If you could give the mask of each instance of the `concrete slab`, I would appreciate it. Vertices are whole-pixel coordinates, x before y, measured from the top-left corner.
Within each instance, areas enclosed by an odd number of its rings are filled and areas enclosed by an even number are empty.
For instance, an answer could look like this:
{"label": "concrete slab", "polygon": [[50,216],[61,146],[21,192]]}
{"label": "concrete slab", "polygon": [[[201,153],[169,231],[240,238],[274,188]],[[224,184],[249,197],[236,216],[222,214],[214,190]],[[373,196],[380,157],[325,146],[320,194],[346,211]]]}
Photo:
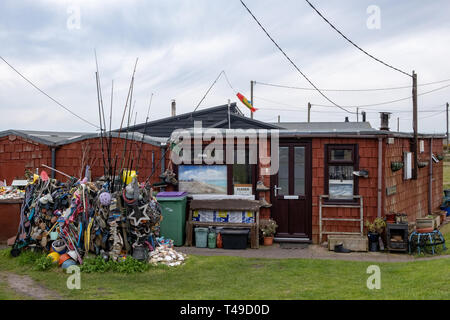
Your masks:
{"label": "concrete slab", "polygon": [[343,243],[344,248],[345,248],[349,249],[353,251],[366,252],[368,251],[368,238],[364,236],[350,235],[329,235],[328,238],[328,249],[333,252],[336,244]]}

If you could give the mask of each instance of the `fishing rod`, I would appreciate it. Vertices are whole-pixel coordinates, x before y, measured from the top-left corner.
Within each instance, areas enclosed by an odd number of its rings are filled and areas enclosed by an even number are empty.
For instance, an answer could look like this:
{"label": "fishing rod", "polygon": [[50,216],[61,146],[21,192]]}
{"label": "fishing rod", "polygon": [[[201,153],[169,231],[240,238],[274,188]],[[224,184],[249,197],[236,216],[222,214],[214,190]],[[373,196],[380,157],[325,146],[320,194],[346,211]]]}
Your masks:
{"label": "fishing rod", "polygon": [[104,174],[106,177],[106,164],[104,156],[103,139],[102,120],[101,110],[100,101],[99,87],[98,72],[95,73],[96,77],[97,94],[98,100],[98,109],[100,126],[100,130],[101,146],[102,153],[103,167]]}
{"label": "fishing rod", "polygon": [[142,136],[141,143],[141,147],[139,150],[139,152],[137,160],[137,164],[136,173],[138,174],[140,167],[140,161],[142,153],[144,138],[146,134],[147,129],[147,125],[149,117],[150,108],[152,103],[153,93],[151,95],[147,113],[147,116],[145,121],[144,132]]}
{"label": "fishing rod", "polygon": [[128,103],[130,96],[131,90],[134,80],[134,78],[136,70],[138,59],[137,57],[131,79],[130,84],[126,101],[124,111],[122,117],[121,123],[120,125],[118,137],[120,138],[120,134],[122,130],[122,127],[125,116],[126,111],[128,104]]}
{"label": "fishing rod", "polygon": [[[131,137],[130,146],[130,150],[128,156],[127,166],[126,168],[128,173],[131,169],[132,171],[133,161],[131,161],[131,166],[130,164],[130,160],[133,155],[133,151],[134,133],[135,133],[133,130]],[[135,117],[134,125],[136,125],[137,115],[137,111]],[[127,172],[127,178],[128,176],[129,172],[128,174]],[[134,111],[134,106],[133,109]]]}
{"label": "fishing rod", "polygon": [[112,131],[111,133],[112,125],[112,117],[113,99],[114,81],[115,80],[112,80],[111,93],[110,113],[109,134],[109,147],[110,153],[109,155],[111,159],[110,172],[110,176],[112,176],[112,154]]}
{"label": "fishing rod", "polygon": [[41,166],[45,167],[51,170],[67,177],[70,179],[74,179],[78,180],[77,178],[69,175],[63,172],[51,167],[44,164],[41,164]]}
{"label": "fishing rod", "polygon": [[[104,110],[102,92],[101,85],[100,76],[97,57],[96,50],[94,50],[96,66],[97,86],[98,93],[99,99],[99,107],[101,111],[101,114],[99,110],[100,120],[100,127],[101,133],[102,131],[102,127],[105,132],[106,135],[106,122]],[[104,134],[102,132],[101,136],[101,139],[102,157],[104,159],[105,155],[104,154]],[[108,172],[111,165],[110,154],[108,145],[106,145],[107,150],[108,164]],[[103,160],[104,164],[104,174],[106,177],[106,168],[105,161]],[[103,120],[103,126],[102,123],[102,118]],[[109,181],[109,176],[108,179]]]}

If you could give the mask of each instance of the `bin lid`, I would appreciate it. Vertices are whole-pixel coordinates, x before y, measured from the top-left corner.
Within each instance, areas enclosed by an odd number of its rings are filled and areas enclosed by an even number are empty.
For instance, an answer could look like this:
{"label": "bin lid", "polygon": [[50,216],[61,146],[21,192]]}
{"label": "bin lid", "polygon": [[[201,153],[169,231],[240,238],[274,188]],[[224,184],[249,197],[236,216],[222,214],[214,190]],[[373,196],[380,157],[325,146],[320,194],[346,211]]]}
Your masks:
{"label": "bin lid", "polygon": [[226,234],[226,235],[230,234],[237,235],[249,235],[247,234],[251,231],[248,229],[223,229],[219,232],[222,234]]}
{"label": "bin lid", "polygon": [[157,195],[157,197],[178,197],[187,196],[187,192],[179,191],[167,191],[163,192],[159,192]]}
{"label": "bin lid", "polygon": [[187,196],[187,192],[177,191],[173,191],[175,192],[160,192],[156,195],[156,199],[159,201],[165,201],[180,200],[184,200]]}
{"label": "bin lid", "polygon": [[196,227],[195,230],[195,232],[207,232],[208,230],[208,228],[202,227]]}

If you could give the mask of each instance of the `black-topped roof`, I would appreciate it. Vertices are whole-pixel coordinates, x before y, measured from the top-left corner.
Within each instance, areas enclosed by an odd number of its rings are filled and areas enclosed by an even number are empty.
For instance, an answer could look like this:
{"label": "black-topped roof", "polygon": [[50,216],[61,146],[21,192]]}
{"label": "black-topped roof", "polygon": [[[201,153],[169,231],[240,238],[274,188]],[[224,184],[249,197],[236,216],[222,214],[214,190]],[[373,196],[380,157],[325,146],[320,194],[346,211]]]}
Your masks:
{"label": "black-topped roof", "polygon": [[[199,110],[194,112],[186,113],[161,119],[151,121],[146,124],[145,123],[129,127],[128,131],[137,131],[155,137],[170,137],[172,132],[176,129],[189,129],[194,127],[194,121],[202,121],[202,128],[229,128],[228,113],[228,104],[218,106]],[[244,116],[235,103],[230,103],[230,127],[233,129],[278,129],[278,126],[253,119]],[[126,128],[121,130],[126,132]]]}

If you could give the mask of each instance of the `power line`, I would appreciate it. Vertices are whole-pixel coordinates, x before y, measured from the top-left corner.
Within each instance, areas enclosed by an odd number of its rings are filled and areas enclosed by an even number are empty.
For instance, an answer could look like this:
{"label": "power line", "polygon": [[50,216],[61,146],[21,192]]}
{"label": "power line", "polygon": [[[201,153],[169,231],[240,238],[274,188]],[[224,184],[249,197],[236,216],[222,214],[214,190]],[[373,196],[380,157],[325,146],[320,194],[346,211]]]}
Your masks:
{"label": "power line", "polygon": [[321,90],[317,88],[313,82],[306,76],[290,58],[270,35],[254,15],[242,0],[240,0],[241,3],[253,18],[255,21],[274,44],[285,57],[294,67],[310,84],[316,91],[320,93],[324,98],[335,106],[347,112],[348,113],[354,113],[344,108],[337,104],[325,95]]}
{"label": "power line", "polygon": [[[393,103],[408,100],[412,98],[412,96],[410,96],[403,98],[394,100],[377,103],[371,104],[360,105],[348,106],[344,106],[348,108],[352,107],[365,108],[363,107],[378,106]],[[420,93],[422,94],[417,94],[417,96],[420,96],[431,93],[450,87],[450,84],[443,86],[426,92]],[[330,107],[332,106],[326,105],[312,104],[315,106]]]}
{"label": "power line", "polygon": [[306,0],[305,0],[318,15],[328,24],[346,40],[350,43],[355,47],[368,56],[380,63],[390,68],[406,75],[410,77],[412,77],[412,75],[402,70],[391,65],[386,63],[370,54],[355,43],[347,37],[339,30],[326,18],[312,5],[310,1]]}
{"label": "power line", "polygon": [[[307,108],[306,106],[300,106],[288,105],[286,106],[291,106],[295,108],[296,109],[288,109],[271,106],[260,106],[262,111],[263,110],[271,110],[293,112],[304,112],[308,109]],[[326,111],[314,109],[311,109],[311,112],[326,112],[327,114],[332,113],[338,113],[342,114],[342,111]],[[425,113],[440,112],[443,110],[419,110],[418,113]],[[407,110],[401,110],[399,111],[391,111],[392,114],[406,113],[410,113],[413,111]],[[374,111],[370,111],[362,110],[369,114],[377,114],[380,112]],[[301,110],[299,108],[305,108]],[[257,98],[260,99],[262,98]]]}
{"label": "power line", "polygon": [[32,81],[27,78],[21,73],[16,69],[7,61],[1,56],[0,57],[1,61],[2,60],[13,70],[20,76],[37,90],[46,96],[51,100],[70,113],[81,120],[99,129],[100,128],[96,125],[78,115],[65,106],[61,103],[55,99],[38,87]]}
{"label": "power line", "polygon": [[[411,85],[406,86],[389,87],[381,88],[376,88],[354,89],[328,89],[320,88],[321,91],[338,92],[358,92],[379,91],[383,91],[403,89],[411,89]],[[266,86],[276,87],[288,89],[302,90],[311,91],[315,91],[315,89],[311,88],[291,86],[278,84],[254,81],[255,84],[258,84]],[[450,79],[447,79],[443,80],[420,84],[417,86],[426,86],[441,83],[450,81]]]}

